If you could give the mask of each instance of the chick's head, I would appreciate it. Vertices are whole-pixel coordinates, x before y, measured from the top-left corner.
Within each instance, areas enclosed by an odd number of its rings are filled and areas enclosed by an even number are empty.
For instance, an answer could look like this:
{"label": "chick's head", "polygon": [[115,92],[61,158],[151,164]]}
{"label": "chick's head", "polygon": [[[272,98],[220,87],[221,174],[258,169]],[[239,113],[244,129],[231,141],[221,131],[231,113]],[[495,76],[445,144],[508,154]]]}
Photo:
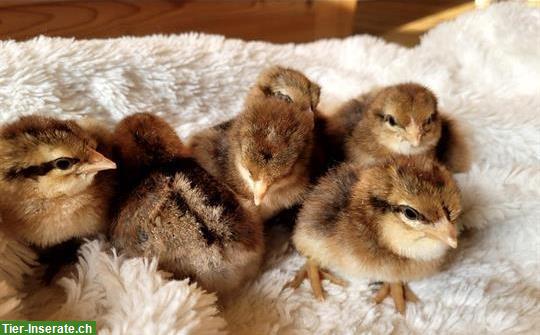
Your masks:
{"label": "chick's head", "polygon": [[254,89],[261,92],[266,96],[273,96],[290,103],[294,104],[300,109],[314,111],[319,103],[320,91],[320,86],[309,80],[305,75],[298,71],[290,68],[286,68],[279,66],[273,66],[263,71],[259,76]]}
{"label": "chick's head", "polygon": [[368,170],[367,184],[362,187],[365,193],[369,195],[365,202],[369,204],[376,216],[382,240],[399,254],[416,258],[428,259],[439,256],[449,247],[456,248],[458,232],[456,226],[457,219],[461,212],[461,203],[459,189],[451,174],[441,165],[429,159],[418,157],[414,158],[404,157],[397,157],[383,164],[373,167]]}
{"label": "chick's head", "polygon": [[166,163],[179,157],[185,157],[190,155],[190,151],[179,138],[176,132],[169,123],[159,116],[146,112],[142,112],[133,114],[124,118],[116,127],[114,133],[114,150],[123,171],[128,171],[135,170],[151,166],[158,166]]}
{"label": "chick's head", "polygon": [[268,191],[282,187],[295,182],[307,176],[307,170],[313,141],[314,115],[308,110],[302,110],[280,99],[270,98],[252,102],[239,116],[235,122],[231,133],[235,164],[241,177],[252,193],[255,205],[259,205],[264,198]]}
{"label": "chick's head", "polygon": [[428,89],[418,84],[408,83],[388,87],[377,93],[369,105],[367,116],[371,123],[371,127],[378,141],[393,152],[400,154],[418,154],[423,153],[435,147],[441,136],[441,121],[437,109],[437,100],[434,94]]}
{"label": "chick's head", "polygon": [[97,142],[74,122],[39,116],[27,116],[4,126],[0,131],[0,182],[3,189],[18,192],[25,192],[29,195],[34,194],[46,198],[50,198],[65,195],[73,195],[83,191],[92,183],[95,175],[100,171],[116,168],[116,164],[97,151]]}

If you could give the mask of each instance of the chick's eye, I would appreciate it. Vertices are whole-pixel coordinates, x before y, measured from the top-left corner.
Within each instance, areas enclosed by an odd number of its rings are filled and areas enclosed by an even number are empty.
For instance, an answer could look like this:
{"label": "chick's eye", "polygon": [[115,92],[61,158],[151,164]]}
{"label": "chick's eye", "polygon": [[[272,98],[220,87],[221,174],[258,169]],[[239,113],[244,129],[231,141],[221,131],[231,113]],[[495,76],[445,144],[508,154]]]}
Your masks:
{"label": "chick's eye", "polygon": [[417,210],[407,206],[405,206],[402,208],[402,212],[405,217],[409,220],[413,221],[417,221],[420,217],[420,215]]}
{"label": "chick's eye", "polygon": [[54,161],[53,162],[54,167],[61,170],[66,170],[70,168],[74,165],[75,161],[75,159],[62,157],[63,158],[59,158]]}
{"label": "chick's eye", "polygon": [[396,125],[396,121],[395,121],[394,117],[388,114],[387,114],[385,115],[384,116],[384,121],[390,125],[390,126],[394,126]]}
{"label": "chick's eye", "polygon": [[293,102],[290,96],[287,95],[280,92],[276,92],[275,94],[278,98],[283,100],[289,103],[292,103]]}

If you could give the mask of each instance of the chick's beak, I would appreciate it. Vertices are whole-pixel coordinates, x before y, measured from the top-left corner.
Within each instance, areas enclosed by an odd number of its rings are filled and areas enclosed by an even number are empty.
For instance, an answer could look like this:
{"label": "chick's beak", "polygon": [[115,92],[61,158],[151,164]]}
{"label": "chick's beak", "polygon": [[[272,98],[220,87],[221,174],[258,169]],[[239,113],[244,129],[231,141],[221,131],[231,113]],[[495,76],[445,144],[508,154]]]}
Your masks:
{"label": "chick's beak", "polygon": [[454,225],[447,219],[443,219],[435,223],[433,227],[429,229],[426,233],[432,237],[439,240],[453,248],[457,248],[458,243],[457,240],[457,231]]}
{"label": "chick's beak", "polygon": [[412,142],[413,146],[418,147],[420,145],[421,139],[421,134],[416,134]]}
{"label": "chick's beak", "polygon": [[115,163],[104,156],[95,150],[91,149],[89,158],[87,163],[81,165],[77,172],[81,174],[86,173],[92,173],[101,171],[105,170],[116,169],[117,167]]}
{"label": "chick's beak", "polygon": [[257,180],[259,181],[255,181],[253,186],[254,202],[256,206],[259,206],[266,193],[268,189],[268,185],[263,181],[261,180]]}
{"label": "chick's beak", "polygon": [[414,126],[411,130],[410,132],[409,141],[414,147],[418,147],[420,144],[422,136],[422,133],[418,127]]}

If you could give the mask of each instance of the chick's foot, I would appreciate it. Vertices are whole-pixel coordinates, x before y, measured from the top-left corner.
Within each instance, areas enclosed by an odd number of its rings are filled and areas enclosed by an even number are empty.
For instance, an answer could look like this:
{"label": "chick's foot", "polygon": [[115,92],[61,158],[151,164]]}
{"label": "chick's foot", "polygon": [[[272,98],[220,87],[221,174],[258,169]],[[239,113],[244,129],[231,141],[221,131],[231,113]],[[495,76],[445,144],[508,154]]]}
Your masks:
{"label": "chick's foot", "polygon": [[394,302],[395,307],[398,312],[403,315],[405,314],[406,304],[407,301],[413,302],[418,302],[419,299],[406,283],[399,282],[397,283],[383,283],[381,287],[377,292],[374,297],[374,302],[377,304],[381,303],[387,296],[391,296]]}
{"label": "chick's foot", "polygon": [[308,278],[314,295],[318,300],[322,301],[325,299],[325,295],[324,291],[322,287],[322,280],[326,279],[335,284],[341,286],[347,286],[347,282],[342,279],[337,277],[329,272],[325,270],[320,269],[317,263],[312,260],[307,260],[303,267],[297,272],[293,280],[286,284],[285,287],[298,288],[304,280],[304,279]]}

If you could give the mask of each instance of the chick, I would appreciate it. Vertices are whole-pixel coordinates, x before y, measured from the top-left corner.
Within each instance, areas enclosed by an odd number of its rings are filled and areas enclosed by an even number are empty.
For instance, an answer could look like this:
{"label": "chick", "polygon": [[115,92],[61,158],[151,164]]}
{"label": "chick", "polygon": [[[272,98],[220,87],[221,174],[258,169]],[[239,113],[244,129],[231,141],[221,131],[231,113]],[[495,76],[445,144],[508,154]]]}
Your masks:
{"label": "chick", "polygon": [[318,85],[310,81],[298,71],[278,67],[274,67],[263,72],[248,94],[243,112],[234,119],[196,134],[190,141],[190,146],[196,159],[213,175],[221,180],[225,180],[244,201],[258,207],[258,212],[265,221],[282,210],[291,207],[300,202],[314,174],[312,167],[315,161],[314,151],[316,116],[314,112],[319,100],[320,89]]}
{"label": "chick", "polygon": [[73,238],[88,237],[106,230],[109,211],[109,204],[114,188],[109,175],[100,171],[116,169],[116,164],[96,150],[97,141],[73,121],[65,121],[39,116],[26,116],[0,128],[0,212],[3,218],[1,228],[7,233],[31,245],[41,248],[53,246]]}
{"label": "chick", "polygon": [[314,181],[327,172],[329,168],[333,167],[338,160],[336,157],[336,148],[331,141],[326,129],[329,118],[321,112],[317,107],[319,103],[321,92],[320,86],[306,77],[303,73],[293,69],[280,66],[274,66],[265,70],[260,74],[256,84],[251,89],[247,99],[247,105],[253,99],[260,99],[263,97],[276,97],[295,105],[301,110],[310,110],[314,116],[314,133],[313,146],[309,172],[311,181]]}
{"label": "chick", "polygon": [[120,122],[115,131],[115,150],[119,156],[119,173],[135,176],[130,182],[135,184],[124,197],[113,224],[110,236],[113,246],[129,256],[141,256],[156,257],[162,269],[180,278],[188,277],[197,281],[201,286],[210,291],[215,291],[221,296],[225,296],[257,273],[263,252],[263,227],[258,217],[243,209],[232,191],[208,173],[193,159],[189,157],[189,153],[172,128],[163,120],[156,116],[146,113],[140,113],[126,118]]}
{"label": "chick", "polygon": [[330,128],[334,138],[344,138],[345,158],[349,161],[367,164],[383,159],[392,154],[415,155],[423,155],[436,158],[454,172],[466,172],[469,168],[470,162],[468,149],[456,123],[438,111],[437,100],[434,94],[426,87],[413,83],[406,83],[379,89],[362,96],[347,103],[332,119]]}
{"label": "chick", "polygon": [[316,112],[320,97],[320,86],[314,82],[310,81],[305,75],[298,71],[291,68],[286,68],[279,66],[273,66],[261,72],[257,80],[255,85],[251,88],[247,98],[247,104],[251,99],[260,100],[263,98],[273,96],[295,105],[301,110],[310,110]]}
{"label": "chick", "polygon": [[406,300],[417,301],[416,297],[408,287],[408,282],[432,275],[439,270],[450,248],[457,248],[457,237],[456,221],[461,211],[459,190],[450,173],[441,165],[423,157],[396,157],[390,160],[368,167],[352,164],[344,164],[324,177],[307,198],[300,213],[293,236],[293,242],[299,252],[308,258],[306,264],[289,285],[296,288],[305,277],[309,277],[315,296],[320,299],[325,299],[320,280],[321,276],[338,283],[342,282],[320,268],[332,270],[340,277],[363,278],[385,282],[374,299],[378,304],[390,293],[398,311],[404,313]]}
{"label": "chick", "polygon": [[324,118],[323,129],[319,132],[322,133],[326,144],[326,151],[328,154],[330,160],[334,161],[334,166],[346,161],[345,152],[345,147],[356,127],[362,118],[363,113],[366,108],[365,100],[365,96],[361,96],[361,97],[350,100],[345,103],[334,113]]}

